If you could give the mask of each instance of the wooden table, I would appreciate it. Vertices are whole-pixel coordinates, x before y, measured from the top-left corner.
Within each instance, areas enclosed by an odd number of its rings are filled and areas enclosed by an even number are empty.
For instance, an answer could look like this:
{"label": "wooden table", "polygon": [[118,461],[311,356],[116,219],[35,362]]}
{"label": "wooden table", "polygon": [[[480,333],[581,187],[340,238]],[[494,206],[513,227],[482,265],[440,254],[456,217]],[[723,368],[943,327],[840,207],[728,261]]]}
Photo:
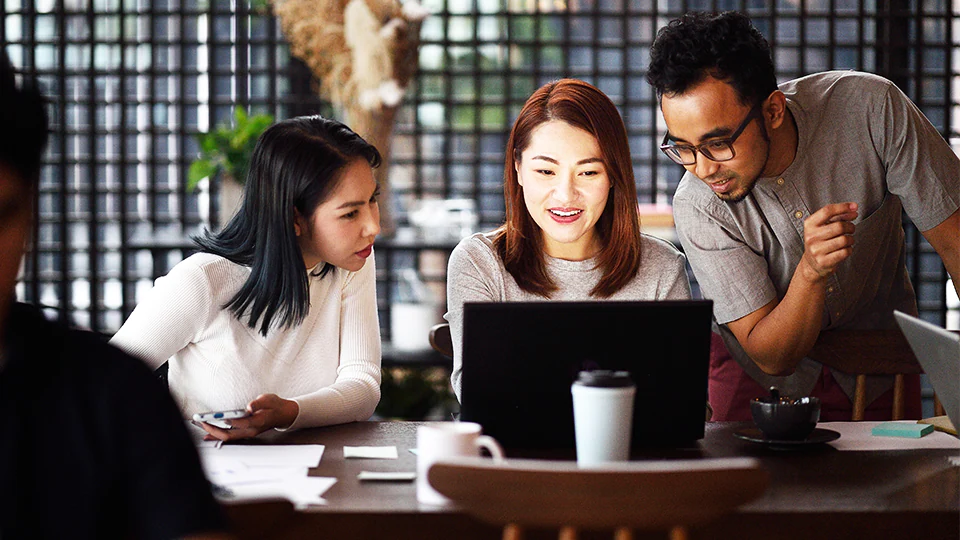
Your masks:
{"label": "wooden table", "polygon": [[[693,538],[777,539],[840,538],[921,538],[925,540],[960,538],[960,467],[951,466],[946,457],[958,454],[955,450],[925,450],[858,452],[840,451],[828,446],[802,452],[775,450],[736,439],[732,433],[748,423],[707,423],[705,439],[690,448],[648,451],[641,457],[647,459],[749,456],[758,458],[771,474],[771,485],[762,498],[701,529],[693,529]],[[362,470],[387,471],[415,471],[417,458],[408,450],[416,447],[416,422],[365,422],[272,435],[266,439],[273,444],[319,443],[327,445],[320,465],[310,475],[337,477],[339,481],[324,495],[330,505],[311,512],[293,512],[280,506],[257,515],[227,508],[228,514],[255,538],[267,529],[273,537],[370,538],[408,539],[421,538],[499,538],[500,529],[477,522],[453,509],[438,509],[417,504],[414,483],[360,483],[356,475]],[[397,445],[399,460],[343,460],[343,445]]]}

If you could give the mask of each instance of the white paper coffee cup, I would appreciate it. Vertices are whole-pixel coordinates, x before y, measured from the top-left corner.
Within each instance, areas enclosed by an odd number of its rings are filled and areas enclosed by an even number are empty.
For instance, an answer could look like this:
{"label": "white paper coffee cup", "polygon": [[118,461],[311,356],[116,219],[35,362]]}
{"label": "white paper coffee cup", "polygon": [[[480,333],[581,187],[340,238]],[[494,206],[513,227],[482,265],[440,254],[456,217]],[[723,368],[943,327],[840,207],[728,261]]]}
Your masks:
{"label": "white paper coffee cup", "polygon": [[632,429],[634,397],[636,390],[628,372],[596,370],[581,372],[571,388],[573,400],[577,461],[579,466],[594,466],[606,463],[629,460]]}

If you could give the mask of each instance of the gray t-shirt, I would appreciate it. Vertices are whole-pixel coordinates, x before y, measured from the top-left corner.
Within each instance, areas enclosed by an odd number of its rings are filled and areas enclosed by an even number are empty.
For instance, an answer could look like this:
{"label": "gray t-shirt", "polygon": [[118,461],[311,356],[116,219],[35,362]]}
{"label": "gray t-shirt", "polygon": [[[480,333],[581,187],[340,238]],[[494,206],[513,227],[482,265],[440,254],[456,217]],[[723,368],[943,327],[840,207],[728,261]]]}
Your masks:
{"label": "gray t-shirt", "polygon": [[[504,266],[491,242],[492,234],[479,233],[463,239],[453,251],[449,260],[447,287],[448,311],[444,318],[449,322],[454,351],[451,384],[459,401],[461,392],[463,303],[468,302],[511,302],[556,300],[561,301],[598,300],[589,294],[602,276],[602,271],[596,268],[596,260],[572,261],[546,257],[547,271],[558,288],[548,299],[522,290]],[[648,235],[641,235],[641,265],[635,278],[611,296],[602,300],[625,301],[689,299],[691,294],[683,254],[667,242]]]}
{"label": "gray t-shirt", "polygon": [[[714,314],[727,347],[746,372],[764,387],[777,386],[785,393],[807,396],[819,377],[821,365],[805,357],[792,376],[774,377],[764,374],[746,354],[725,324],[750,314],[775,299],[782,299],[803,253],[803,220],[827,204],[852,201],[859,204],[853,253],[828,280],[822,329],[893,329],[892,309],[916,313],[916,299],[907,271],[901,212],[902,207],[921,231],[931,229],[947,218],[960,206],[960,162],[938,132],[894,84],[878,76],[848,71],[820,73],[781,84],[799,133],[797,159],[778,177],[759,179],[751,193],[739,203],[722,202],[700,179],[688,172],[683,177],[673,200],[677,232],[705,298],[714,299]],[[891,377],[869,377],[866,396],[869,403],[891,386]],[[839,385],[851,397],[855,382],[854,377],[834,371]]]}

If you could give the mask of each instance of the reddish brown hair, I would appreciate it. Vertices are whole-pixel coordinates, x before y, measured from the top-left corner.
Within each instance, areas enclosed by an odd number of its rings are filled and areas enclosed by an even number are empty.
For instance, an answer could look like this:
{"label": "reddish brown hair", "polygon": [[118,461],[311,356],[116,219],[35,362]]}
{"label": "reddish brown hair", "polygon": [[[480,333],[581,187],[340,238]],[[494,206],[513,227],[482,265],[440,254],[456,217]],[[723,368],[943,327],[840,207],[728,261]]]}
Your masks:
{"label": "reddish brown hair", "polygon": [[543,85],[527,100],[514,124],[507,144],[504,171],[505,224],[496,231],[494,245],[502,261],[521,289],[546,297],[558,288],[547,274],[541,230],[527,211],[515,166],[529,143],[533,131],[544,123],[558,119],[589,133],[597,139],[604,165],[611,183],[611,190],[604,211],[595,226],[602,247],[596,261],[604,274],[591,292],[592,297],[609,297],[632,280],[640,268],[640,229],[635,182],[626,131],[622,120],[615,106],[603,92],[586,82],[574,79],[563,79]]}

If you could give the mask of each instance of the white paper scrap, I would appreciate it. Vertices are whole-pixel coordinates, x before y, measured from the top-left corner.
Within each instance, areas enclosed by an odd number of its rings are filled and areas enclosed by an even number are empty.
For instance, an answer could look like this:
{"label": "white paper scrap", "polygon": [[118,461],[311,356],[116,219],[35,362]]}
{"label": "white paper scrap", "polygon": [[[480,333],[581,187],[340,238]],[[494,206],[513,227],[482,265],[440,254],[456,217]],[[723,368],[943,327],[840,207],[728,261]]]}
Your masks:
{"label": "white paper scrap", "polygon": [[343,446],[344,458],[390,459],[398,459],[398,455],[396,446]]}
{"label": "white paper scrap", "polygon": [[361,471],[358,475],[358,479],[362,481],[399,481],[397,482],[412,481],[416,479],[416,472],[393,472],[371,471]]}

